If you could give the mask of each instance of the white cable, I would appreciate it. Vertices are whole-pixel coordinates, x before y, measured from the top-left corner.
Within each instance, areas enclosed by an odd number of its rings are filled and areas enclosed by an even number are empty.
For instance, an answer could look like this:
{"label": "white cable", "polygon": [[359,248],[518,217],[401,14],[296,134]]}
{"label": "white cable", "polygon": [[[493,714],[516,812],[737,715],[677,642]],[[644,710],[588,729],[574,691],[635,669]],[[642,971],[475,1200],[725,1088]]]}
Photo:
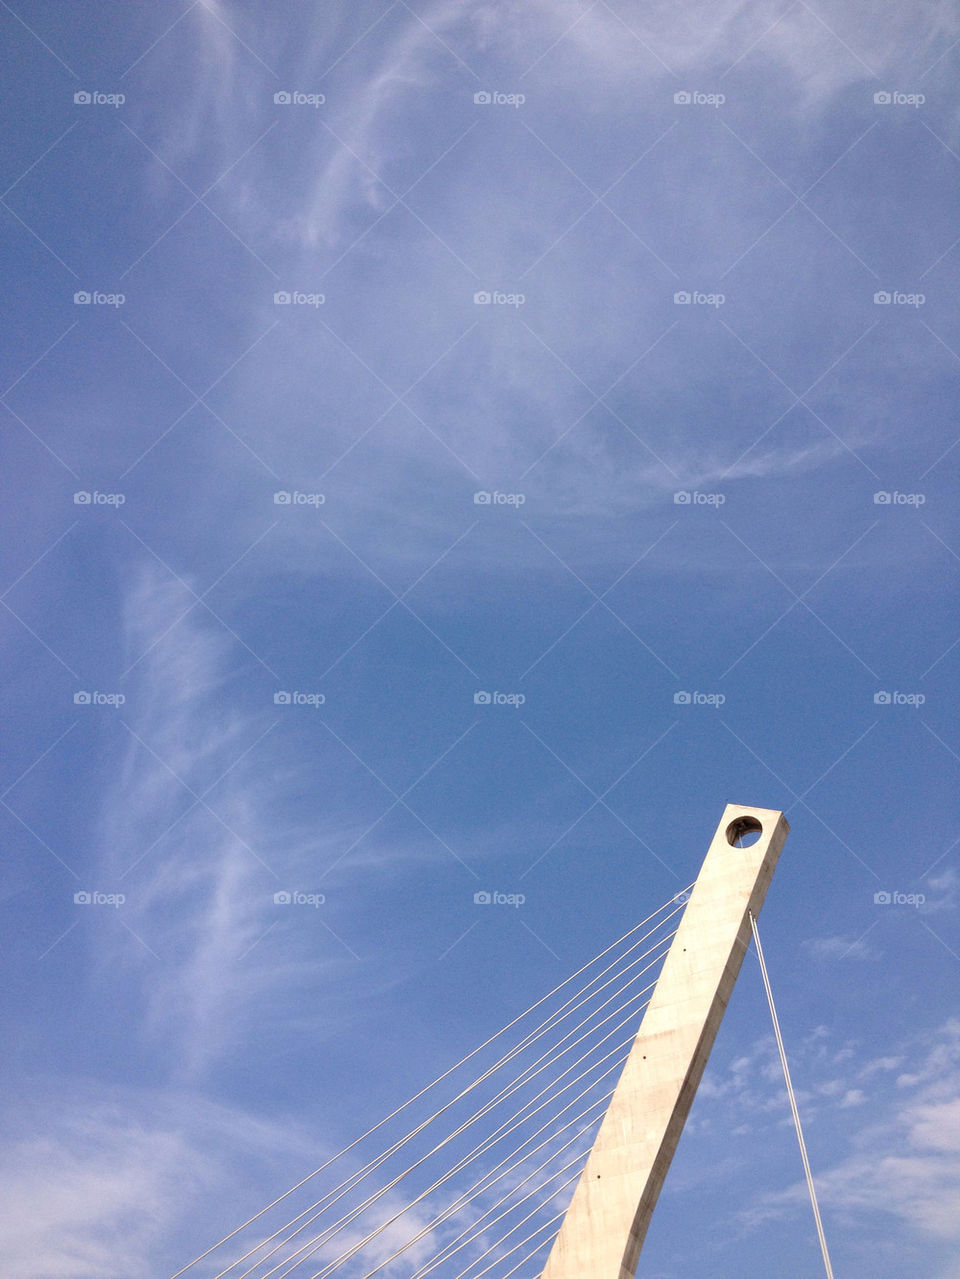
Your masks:
{"label": "white cable", "polygon": [[[587,1086],[577,1097],[520,1144],[514,1151],[455,1198],[415,1236],[404,1243],[398,1251],[362,1278],[369,1279],[408,1248],[448,1220],[455,1213],[468,1206],[513,1172],[532,1156],[555,1140],[599,1105],[607,1103],[613,1094],[613,1089],[594,1101],[571,1120],[526,1153],[510,1162],[533,1138],[554,1125],[559,1117],[595,1088],[599,1082],[617,1068],[617,1062],[604,1075]],[[436,1254],[421,1266],[409,1279],[419,1279],[446,1258]],[[513,1194],[517,1187],[513,1187],[510,1192],[485,1212],[478,1220],[481,1220]],[[441,1252],[445,1252],[453,1243],[463,1237],[461,1233],[442,1247]]]}
{"label": "white cable", "polygon": [[[553,1173],[490,1222],[487,1227],[476,1229],[480,1221],[474,1223],[474,1232],[469,1239],[441,1260],[447,1260],[464,1246],[474,1240],[497,1222],[508,1216],[555,1181],[562,1173],[586,1160],[590,1150],[579,1152],[577,1156],[562,1168]],[[542,1208],[542,1201],[524,1218],[504,1233],[479,1257],[472,1261],[468,1269],[475,1265],[494,1249],[499,1246]],[[504,1202],[512,1196],[550,1163],[555,1156],[551,1156],[516,1187],[511,1190],[500,1202]],[[575,1134],[572,1138],[556,1151],[556,1155],[567,1149],[593,1128],[595,1121],[594,1119]],[[488,1216],[490,1212],[501,1205],[498,1203],[484,1215]]]}
{"label": "white cable", "polygon": [[[497,1222],[515,1210],[533,1194],[538,1193],[536,1189],[514,1202],[498,1216],[481,1226],[482,1222],[504,1204],[513,1199],[519,1190],[546,1167],[560,1154],[592,1128],[598,1119],[602,1119],[602,1114],[593,1116],[588,1123],[562,1145],[551,1152],[546,1159],[477,1218],[460,1234],[443,1246],[437,1254],[415,1272],[417,1276],[424,1276],[449,1259]],[[370,1279],[415,1242],[429,1233],[461,1207],[471,1202],[477,1196],[472,1196],[462,1205],[453,1206],[395,1253],[392,1257],[364,1275],[361,1279]],[[551,1138],[508,1169],[504,1176],[511,1172],[544,1145],[562,1134],[599,1106],[608,1102],[613,1095],[612,1091],[585,1109],[574,1119]]]}
{"label": "white cable", "polygon": [[[463,1192],[443,1209],[434,1219],[421,1229],[419,1233],[403,1243],[397,1251],[366,1274],[362,1279],[370,1279],[404,1252],[449,1219],[454,1213],[467,1206],[526,1161],[533,1155],[572,1127],[599,1106],[607,1103],[613,1094],[612,1090],[592,1103],[560,1129],[506,1168],[491,1180],[487,1180],[510,1159],[512,1155],[503,1160],[500,1165],[485,1174],[467,1191]],[[514,1186],[499,1200],[467,1228],[466,1233],[513,1195],[533,1176],[549,1164],[553,1158],[591,1127],[596,1120],[596,1115],[588,1125],[556,1150],[552,1152],[544,1162],[530,1173],[522,1182]],[[405,1206],[392,1218],[370,1233],[348,1253],[337,1259],[334,1264],[338,1265],[341,1260],[347,1260],[373,1240],[379,1233],[401,1217],[452,1175],[455,1169],[422,1194]],[[442,1261],[448,1259],[435,1254],[422,1264],[417,1275],[426,1274]],[[290,1269],[284,1272],[284,1276],[290,1274],[309,1258],[305,1256]],[[595,1081],[579,1095],[581,1097],[591,1090],[599,1081]],[[558,1116],[555,1116],[542,1127],[538,1132],[552,1125]],[[441,1252],[446,1251],[457,1239],[453,1239],[443,1246]],[[526,1139],[517,1150],[522,1149],[533,1137]],[[416,1279],[415,1275],[409,1279]],[[611,1073],[615,1066],[607,1074]],[[266,1275],[261,1279],[267,1279]]]}
{"label": "white cable", "polygon": [[184,1273],[285,1199],[334,1162],[348,1152],[437,1085],[447,1078],[486,1047],[551,998],[568,984],[667,908],[669,901],[659,908],[596,956],[525,1011],[502,1028],[428,1085],[417,1093],[347,1146],[330,1158],[268,1205],[172,1275],[170,1279],[179,1279]]}
{"label": "white cable", "polygon": [[[394,1178],[394,1179],[381,1189],[370,1196],[362,1203],[351,1210],[336,1223],[332,1226],[327,1228],[306,1243],[300,1246],[293,1255],[294,1257],[299,1256],[302,1252],[309,1256],[309,1251],[315,1251],[331,1238],[347,1224],[354,1220],[377,1200],[394,1188],[403,1178],[427,1161],[431,1157],[467,1128],[514,1093],[527,1082],[538,1074],[540,1074],[562,1055],[569,1051],[589,1035],[593,1033],[618,1013],[643,994],[656,983],[652,983],[640,991],[635,993],[622,1005],[620,1009],[616,1010],[595,1027],[593,1031],[587,1032],[576,1039],[566,1048],[560,1053],[556,1053],[556,1049],[559,1045],[555,1045],[534,1062],[525,1068],[518,1079],[514,1081],[510,1087],[504,1089],[495,1097],[488,1102],[439,1143],[412,1165]],[[395,1217],[384,1223],[373,1232],[370,1233],[346,1253],[340,1254],[334,1261],[330,1263],[328,1270],[323,1273],[329,1274],[333,1269],[358,1251],[368,1243],[378,1234],[395,1220]],[[475,1149],[470,1156],[466,1157],[458,1164],[428,1191],[423,1194],[430,1193],[451,1176],[454,1172],[459,1171],[464,1164],[468,1162],[483,1150],[485,1145],[491,1144],[489,1139],[484,1139],[480,1146]],[[555,1083],[587,1057],[598,1045],[594,1045],[583,1054],[570,1066],[566,1068],[557,1079],[532,1100],[536,1100]],[[586,1024],[600,1009],[594,1009],[571,1031],[566,1034],[563,1039],[569,1039],[571,1035],[575,1035],[582,1025]],[[669,942],[674,934],[672,934],[665,939],[661,939],[656,945],[646,952],[641,958],[655,950],[666,942]],[[664,956],[658,956],[643,968],[636,976],[653,966],[661,960]],[[267,1279],[277,1271],[283,1263],[281,1263],[260,1277],[262,1279]],[[625,1023],[622,1022],[599,1041],[602,1045],[611,1035]],[[549,1058],[551,1053],[555,1053],[554,1057],[541,1066],[539,1070],[533,1070],[540,1062],[544,1062],[545,1058]],[[292,1272],[300,1262],[296,1262],[294,1266],[292,1266],[281,1275],[280,1279]],[[601,1006],[601,1009],[611,1002],[619,996],[614,995]],[[532,1103],[528,1101],[517,1114],[522,1114],[524,1109]],[[413,1203],[406,1206],[403,1211],[414,1205],[419,1199],[413,1201]],[[276,1252],[282,1244],[274,1248],[268,1256]],[[314,1216],[313,1220],[322,1215],[322,1211]],[[267,1257],[263,1257],[256,1265],[267,1259]],[[298,1233],[303,1227],[302,1225],[294,1234]],[[290,1242],[291,1235],[285,1242]],[[630,1020],[629,1016],[628,1018],[624,1020]],[[560,1043],[565,1042],[562,1039]],[[242,1275],[239,1279],[243,1279]],[[568,1084],[567,1087],[572,1086]]]}
{"label": "white cable", "polygon": [[[406,1242],[387,1262],[383,1262],[362,1278],[369,1279],[402,1252],[441,1225],[452,1216],[487,1192],[534,1155],[559,1137],[599,1105],[606,1103],[613,1095],[612,1090],[595,1100],[577,1115],[522,1156],[519,1152],[544,1131],[553,1127],[564,1113],[569,1110],[618,1067],[616,1062],[604,1074],[592,1082],[556,1114],[552,1116],[499,1163],[479,1178],[469,1188],[458,1195],[412,1239]],[[423,1276],[439,1262],[431,1258],[432,1263],[426,1270],[427,1263],[421,1263],[416,1276]],[[479,1220],[486,1216],[515,1191],[515,1187],[492,1208],[488,1209]],[[581,1078],[595,1068],[596,1063],[579,1077]],[[441,1251],[449,1248],[455,1239],[447,1243]]]}
{"label": "white cable", "polygon": [[[445,1221],[455,1212],[466,1206],[501,1180],[527,1159],[552,1141],[597,1106],[609,1102],[615,1090],[611,1090],[582,1111],[572,1120],[512,1164],[497,1176],[492,1178],[492,1174],[499,1171],[507,1161],[506,1159],[475,1182],[468,1190],[463,1192],[426,1227],[423,1233],[427,1233]],[[529,1141],[554,1124],[565,1111],[570,1109],[599,1083],[622,1065],[622,1061],[617,1061],[601,1076],[590,1084],[559,1112],[545,1123],[508,1157],[518,1153]],[[429,1264],[425,1261],[410,1279],[421,1279],[440,1262],[431,1257]],[[613,1050],[617,1053],[632,1042],[632,1037]],[[446,1244],[441,1251],[445,1251],[462,1236],[458,1236]],[[417,1238],[409,1242],[418,1242]]]}
{"label": "white cable", "polygon": [[[302,1253],[308,1256],[311,1251],[316,1251],[346,1225],[352,1221],[385,1194],[395,1187],[403,1178],[420,1166],[457,1136],[501,1102],[510,1096],[532,1078],[541,1073],[556,1061],[558,1057],[563,1055],[589,1035],[596,1032],[597,1026],[594,1030],[582,1035],[560,1053],[555,1055],[552,1060],[547,1061],[537,1071],[532,1068],[550,1056],[550,1052],[555,1052],[557,1045],[544,1054],[522,1072],[520,1077],[508,1088],[502,1090],[497,1096],[487,1103],[477,1112],[464,1122],[430,1151],[401,1173],[385,1186],[349,1212],[336,1223],[300,1246],[293,1255],[294,1258]],[[367,1234],[364,1238],[345,1253],[341,1253],[329,1266],[324,1275],[328,1274],[337,1266],[361,1249],[395,1220],[397,1216],[402,1215],[401,1211],[388,1221],[383,1223],[374,1231]],[[456,1172],[461,1170],[462,1166],[469,1162],[491,1144],[490,1138],[486,1138],[471,1154],[463,1159],[428,1190],[424,1194],[430,1193]],[[552,1087],[590,1054],[599,1045],[595,1044],[571,1065],[564,1070],[561,1075],[531,1100],[536,1100]],[[601,1022],[600,1027],[625,1007],[632,1003],[655,983],[652,983],[640,991],[633,994],[620,1009],[616,1010]],[[598,1010],[594,1010],[569,1033],[563,1038],[569,1038],[571,1034],[576,1034],[577,1030],[594,1016]],[[280,1279],[284,1279],[301,1263],[297,1262],[280,1275]],[[599,1041],[602,1044],[625,1023],[622,1022]],[[261,1279],[267,1279],[277,1271],[284,1262],[272,1269],[261,1276]],[[642,972],[660,962],[662,956],[658,956],[641,970]],[[406,1211],[417,1203],[422,1196],[407,1205],[402,1211]],[[532,1103],[528,1100],[517,1114],[521,1114]],[[607,1003],[612,1002],[613,996],[600,1007],[605,1007]],[[634,1013],[624,1020],[630,1020]],[[663,944],[662,940],[656,946]],[[655,945],[651,950],[657,949]],[[573,1086],[569,1083],[566,1087]],[[306,1260],[305,1256],[300,1260]],[[667,937],[666,941],[671,940]],[[278,1251],[274,1248],[273,1252]]]}
{"label": "white cable", "polygon": [[[170,1279],[178,1279],[195,1265],[232,1239],[331,1165],[348,1153],[439,1084],[448,1078],[474,1057],[562,990],[583,973],[614,950],[669,907],[675,899],[670,900],[641,921],[523,1012],[434,1080],[336,1154],[332,1156],[293,1186],[216,1243],[208,1248],[172,1275]],[[216,1279],[221,1278],[277,1235],[273,1235],[236,1261],[225,1271],[220,1272]],[[276,1233],[281,1233],[312,1209],[308,1208]],[[619,959],[602,971],[598,976],[602,976],[619,962]],[[657,930],[666,920],[661,920],[646,936]],[[542,1025],[547,1025],[556,1014],[552,1014]],[[586,984],[585,990],[596,981],[596,977]],[[665,919],[671,918],[676,912],[676,907]],[[416,1129],[411,1136],[422,1129]]]}
{"label": "white cable", "polygon": [[[397,1184],[401,1180],[411,1172],[420,1166],[436,1152],[451,1141],[468,1127],[486,1114],[514,1093],[527,1082],[532,1078],[541,1073],[551,1065],[560,1057],[597,1030],[614,1016],[635,1001],[641,995],[651,988],[655,983],[651,984],[639,991],[634,993],[621,1007],[605,1018],[592,1030],[588,1032],[576,1039],[559,1053],[555,1050],[562,1044],[572,1036],[577,1034],[577,1031],[594,1017],[599,1012],[620,997],[623,993],[623,989],[609,998],[597,1008],[590,1011],[585,1017],[580,1020],[575,1027],[564,1036],[561,1040],[524,1069],[521,1074],[510,1086],[503,1089],[493,1098],[487,1102],[477,1111],[461,1124],[446,1138],[402,1173],[397,1176],[385,1186],[371,1195],[359,1205],[352,1209],[336,1223],[332,1226],[328,1227],[318,1235],[315,1236],[305,1244],[300,1246],[293,1255],[294,1258],[312,1248],[315,1251],[332,1237],[341,1229],[352,1221]],[[329,1207],[340,1199],[362,1179],[368,1171],[384,1162],[402,1143],[398,1143],[398,1145],[385,1152],[359,1173],[355,1174],[353,1178],[349,1178],[342,1184],[343,1190],[339,1187],[325,1197],[326,1201],[325,1206],[316,1212],[283,1240],[257,1261],[237,1279],[245,1279],[245,1276],[249,1276],[256,1268],[262,1264],[288,1243],[292,1241],[293,1237],[308,1226],[312,1222],[317,1220],[326,1210]],[[218,1276],[215,1279],[220,1279],[241,1262],[249,1257],[255,1252],[259,1251],[267,1243],[272,1241],[278,1234],[282,1234],[289,1227],[282,1227],[277,1231],[268,1239],[262,1241],[248,1252],[245,1256],[240,1258]],[[651,947],[629,965],[627,971],[631,968],[635,967],[643,959],[670,941],[676,932],[658,940],[653,947]],[[660,962],[663,957],[662,955],[658,955],[632,976],[631,980],[634,980],[656,964]],[[590,1049],[562,1073],[558,1078],[562,1078],[566,1074],[588,1055],[594,1049]],[[428,1126],[430,1122],[443,1112],[439,1110],[436,1115],[432,1116],[415,1130],[415,1133],[421,1131]],[[262,1279],[267,1279],[277,1271],[283,1263],[282,1262],[260,1277]],[[470,1089],[465,1090],[446,1107],[443,1109],[448,1109],[458,1100],[474,1087],[472,1084]],[[624,1023],[622,1022],[598,1042],[602,1044]],[[564,1016],[570,1016],[573,1011],[582,1006],[584,1001],[580,1002]],[[481,1153],[484,1147],[484,1142],[474,1151],[474,1155]],[[463,1162],[468,1162],[472,1155],[467,1157],[461,1164],[457,1165],[453,1171],[459,1171]],[[500,1062],[487,1073],[490,1075],[504,1063]],[[535,1038],[541,1038],[545,1031],[541,1031],[529,1042],[535,1042]],[[356,1246],[359,1248],[369,1241],[370,1236],[367,1236],[360,1245]],[[309,1208],[299,1215],[302,1217],[313,1210]],[[614,979],[610,979],[600,990],[605,989]],[[533,1069],[542,1062],[546,1063],[538,1070]],[[290,1270],[284,1271],[284,1275],[288,1274],[296,1267],[291,1267]],[[486,1145],[492,1144],[490,1139],[485,1139]],[[536,1100],[544,1094],[542,1092],[532,1100]],[[519,1047],[513,1055],[519,1055],[520,1048]],[[290,1226],[300,1218],[294,1218]],[[523,1047],[529,1047],[530,1043],[520,1046]],[[642,943],[642,938],[631,950],[637,945]],[[344,1258],[337,1258],[337,1263]],[[505,1061],[509,1060],[509,1057],[502,1059]],[[521,1110],[518,1114],[522,1114],[524,1107]],[[527,1106],[532,1103],[526,1102]],[[502,1130],[504,1125],[500,1125]],[[594,1048],[600,1045],[598,1043]],[[549,1088],[542,1091],[548,1091]],[[550,1054],[554,1054],[552,1058]],[[499,1139],[495,1137],[494,1140]]]}
{"label": "white cable", "polygon": [[[507,1279],[522,1267],[546,1245],[552,1243],[558,1231],[554,1231],[551,1237],[540,1242],[501,1278]],[[565,1210],[553,1218],[544,1226],[533,1232],[528,1238],[532,1238],[537,1234],[551,1226],[565,1215]]]}
{"label": "white cable", "polygon": [[755,942],[764,986],[770,1011],[801,1155],[827,1278],[833,1279],[833,1272],[823,1228],[813,1179],[808,1157],[781,1033],[755,917],[750,911],[750,921]]}
{"label": "white cable", "polygon": [[[562,1128],[546,1139],[502,1172],[500,1172],[504,1165],[526,1145],[542,1132],[553,1125],[558,1119],[604,1079],[622,1066],[624,1058],[617,1061],[600,1076],[594,1080],[564,1107],[527,1138],[497,1165],[482,1176],[470,1187],[459,1195],[422,1233],[427,1233],[447,1219],[454,1212],[465,1206],[484,1193],[521,1163],[564,1132],[587,1113],[595,1106],[609,1101],[613,1094],[613,1090],[593,1103]],[[609,1058],[621,1053],[631,1045],[635,1037],[632,1033],[628,1038],[589,1067],[567,1085],[561,1092],[574,1085]],[[419,1279],[435,1266],[424,1262],[410,1279]],[[444,1249],[448,1248],[453,1240],[444,1245]],[[433,1186],[427,1193],[431,1193],[437,1186]],[[557,1098],[555,1097],[548,1100],[544,1105]],[[418,1241],[414,1238],[410,1243]],[[404,1244],[404,1249],[410,1244]],[[465,1164],[467,1160],[460,1161]],[[536,1109],[531,1114],[537,1113]],[[513,1127],[519,1126],[518,1122]],[[543,1105],[537,1109],[543,1109]],[[494,1173],[500,1174],[494,1177]],[[433,1257],[429,1261],[434,1262]]]}
{"label": "white cable", "polygon": [[[566,1125],[551,1137],[547,1139],[524,1156],[498,1176],[493,1178],[492,1174],[497,1172],[508,1159],[519,1153],[523,1146],[527,1144],[547,1128],[551,1126],[564,1112],[572,1107],[578,1101],[596,1086],[602,1080],[622,1066],[626,1058],[627,1052],[623,1058],[619,1059],[600,1076],[593,1081],[565,1106],[525,1140],[508,1156],[471,1186],[467,1191],[463,1192],[459,1198],[439,1217],[431,1224],[431,1228],[445,1220],[452,1212],[467,1204],[487,1190],[520,1163],[538,1150],[550,1140],[564,1132],[572,1123],[577,1122],[586,1112],[593,1107],[589,1107],[585,1110],[572,1121]],[[619,1055],[625,1049],[629,1049],[635,1038],[635,1034],[631,1034],[627,1039],[623,1041],[584,1071],[561,1090],[561,1093],[578,1082],[610,1057]],[[417,1271],[415,1275],[410,1276],[410,1279],[420,1279],[420,1276],[428,1272],[422,1269]],[[602,1097],[602,1101],[609,1101],[613,1094],[613,1090]],[[535,1110],[530,1114],[536,1114],[538,1110],[543,1109],[543,1105]],[[556,1099],[556,1095],[543,1104],[546,1105],[551,1101]],[[492,1178],[485,1186],[484,1183],[488,1177]],[[592,1104],[595,1105],[601,1104],[599,1101]],[[645,1008],[649,1000],[642,1006]],[[613,1030],[619,1029],[620,1025]],[[522,1115],[522,1111],[517,1113]],[[435,1188],[431,1187],[431,1192]],[[514,1127],[520,1126],[515,1124]]]}
{"label": "white cable", "polygon": [[[542,1203],[503,1237],[473,1261],[454,1278],[457,1279],[464,1279],[468,1272],[494,1248],[499,1246],[513,1231],[517,1229],[543,1208],[543,1204]],[[474,1279],[479,1279],[491,1269],[525,1245],[528,1241],[546,1227],[541,1226],[527,1236],[502,1256],[491,1263],[482,1271],[478,1272]],[[552,1194],[557,1195],[568,1185],[577,1180],[582,1173],[579,1169],[573,1176],[559,1186]],[[550,1181],[555,1180],[556,1176],[560,1175],[569,1168],[581,1162],[582,1156],[572,1161],[557,1173]],[[318,1279],[318,1276],[311,1276],[310,1279]],[[548,1225],[553,1223],[554,1217]],[[551,1184],[547,1181],[545,1185]]]}

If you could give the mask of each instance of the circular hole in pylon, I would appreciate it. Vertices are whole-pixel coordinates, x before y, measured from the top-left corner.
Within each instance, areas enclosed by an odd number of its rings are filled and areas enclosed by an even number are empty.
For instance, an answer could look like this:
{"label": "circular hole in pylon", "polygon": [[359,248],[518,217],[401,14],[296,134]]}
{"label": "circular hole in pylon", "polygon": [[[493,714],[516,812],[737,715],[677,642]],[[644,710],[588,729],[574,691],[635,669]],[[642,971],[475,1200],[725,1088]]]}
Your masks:
{"label": "circular hole in pylon", "polygon": [[726,837],[729,844],[736,847],[748,847],[756,843],[762,833],[762,824],[757,818],[751,815],[742,815],[729,824],[726,831]]}

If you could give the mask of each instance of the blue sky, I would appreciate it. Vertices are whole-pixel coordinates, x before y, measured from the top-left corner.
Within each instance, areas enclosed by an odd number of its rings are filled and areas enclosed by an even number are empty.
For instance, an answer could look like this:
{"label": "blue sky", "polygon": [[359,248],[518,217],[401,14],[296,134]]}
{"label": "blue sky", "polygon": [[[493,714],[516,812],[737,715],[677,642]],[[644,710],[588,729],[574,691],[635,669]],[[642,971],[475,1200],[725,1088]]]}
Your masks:
{"label": "blue sky", "polygon": [[[271,6],[238,0],[74,6],[0,2],[4,34],[2,427],[9,479],[3,508],[4,733],[2,799],[5,1065],[1,1268],[10,1279],[167,1276],[524,1009],[692,880],[727,801],[787,810],[792,829],[761,924],[837,1274],[959,1279],[960,1106],[957,528],[960,130],[956,95],[960,26],[952,5],[743,0],[671,4],[417,0]],[[639,1276],[761,1277],[785,1254],[811,1276],[821,1264],[754,956],[748,957],[650,1232]],[[480,890],[524,895],[521,907],[476,906]],[[275,892],[323,895],[322,905],[275,904]]]}

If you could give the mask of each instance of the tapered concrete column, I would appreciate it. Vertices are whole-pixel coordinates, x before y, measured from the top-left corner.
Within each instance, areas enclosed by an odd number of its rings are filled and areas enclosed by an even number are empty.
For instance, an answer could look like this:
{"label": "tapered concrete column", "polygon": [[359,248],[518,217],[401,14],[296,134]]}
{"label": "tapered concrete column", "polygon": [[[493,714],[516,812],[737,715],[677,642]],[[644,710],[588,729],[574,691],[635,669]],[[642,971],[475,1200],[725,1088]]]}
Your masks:
{"label": "tapered concrete column", "polygon": [[[636,1038],[545,1268],[541,1279],[633,1279],[647,1228],[750,940],[750,913],[758,915],[790,826],[781,812],[729,804],[710,846]],[[736,846],[739,838],[759,830],[759,839],[748,847]]]}

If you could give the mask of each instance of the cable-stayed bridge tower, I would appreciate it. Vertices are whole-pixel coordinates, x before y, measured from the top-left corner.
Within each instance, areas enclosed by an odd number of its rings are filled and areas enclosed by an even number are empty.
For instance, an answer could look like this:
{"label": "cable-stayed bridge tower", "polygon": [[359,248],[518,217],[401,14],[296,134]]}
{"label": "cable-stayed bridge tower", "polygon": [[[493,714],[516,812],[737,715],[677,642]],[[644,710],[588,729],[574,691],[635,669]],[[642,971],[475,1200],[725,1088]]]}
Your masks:
{"label": "cable-stayed bridge tower", "polygon": [[828,1279],[832,1274],[756,924],[789,828],[782,812],[728,804],[693,885],[661,906],[430,1083],[170,1277],[192,1273],[204,1279],[563,1279],[634,1279],[644,1238],[750,940],[754,934],[800,1144]]}
{"label": "cable-stayed bridge tower", "polygon": [[759,913],[789,829],[782,812],[728,805],[706,856],[636,1038],[545,1267],[542,1279],[633,1279],[646,1232],[751,937],[751,917]]}

